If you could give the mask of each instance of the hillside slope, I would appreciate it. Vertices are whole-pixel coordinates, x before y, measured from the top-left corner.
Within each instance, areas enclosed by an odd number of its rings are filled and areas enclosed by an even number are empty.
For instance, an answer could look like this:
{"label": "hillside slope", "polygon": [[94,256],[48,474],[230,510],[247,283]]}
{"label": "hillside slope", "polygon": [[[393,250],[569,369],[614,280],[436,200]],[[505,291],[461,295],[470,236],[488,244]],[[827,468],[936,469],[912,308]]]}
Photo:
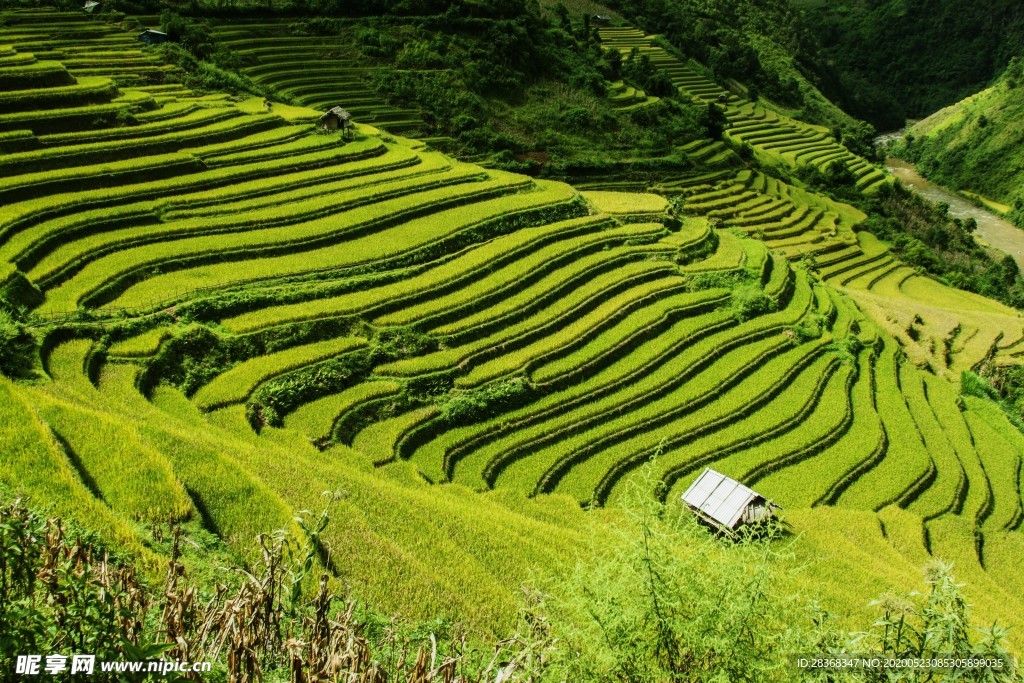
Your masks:
{"label": "hillside slope", "polygon": [[[959,373],[990,357],[1017,363],[1024,322],[1011,308],[943,286],[893,258],[886,245],[855,229],[863,213],[750,168],[711,167],[652,194],[591,191],[460,162],[416,142],[364,124],[345,135],[315,130],[316,110],[194,92],[119,26],[69,12],[6,12],[0,34],[7,90],[1,94],[0,289],[20,332],[36,338],[34,377],[0,381],[0,485],[87,526],[146,566],[165,562],[153,538],[165,524],[182,523],[212,536],[243,560],[254,536],[288,525],[300,511],[322,509],[325,490],[340,499],[325,539],[334,550],[333,576],[381,609],[423,619],[444,616],[491,635],[511,628],[521,605],[519,590],[539,573],[564,574],[608,533],[604,522],[647,463],[659,491],[673,499],[708,464],[753,484],[787,508],[799,564],[813,562],[814,572],[792,584],[848,618],[865,619],[868,600],[886,590],[920,588],[919,566],[931,556],[954,560],[981,617],[1019,628],[1024,611],[1014,572],[1021,550],[1023,437],[993,403],[958,396]],[[779,164],[839,162],[868,190],[885,185],[879,172],[821,131],[732,98],[725,109],[734,135]],[[672,60],[660,60],[686,94],[715,100],[724,92]],[[697,161],[730,151],[703,140],[689,150]],[[645,41],[642,31],[617,37]]]}
{"label": "hillside slope", "polygon": [[992,86],[935,113],[911,127],[903,143],[895,148],[895,153],[917,163],[919,170],[928,178],[957,190],[979,194],[994,201],[996,210],[1007,215],[1020,226],[1024,228],[1024,58],[1016,58]]}
{"label": "hillside slope", "polygon": [[980,4],[966,0],[934,0],[928,3],[899,0],[789,0],[803,11],[801,23],[821,48],[808,54],[814,68],[833,75],[824,81],[826,94],[851,114],[869,121],[880,130],[900,129],[907,118],[921,118],[986,86],[1004,69],[1011,58],[1024,52],[1024,13],[1016,0],[994,0]]}
{"label": "hillside slope", "polygon": [[608,4],[645,31],[658,34],[686,57],[700,63],[718,80],[755,99],[760,97],[785,113],[845,134],[859,136],[865,127],[823,95],[829,73],[828,69],[816,67],[810,58],[818,49],[814,29],[786,2],[751,2],[747,0],[720,3],[694,0],[667,3],[656,0],[611,0]]}

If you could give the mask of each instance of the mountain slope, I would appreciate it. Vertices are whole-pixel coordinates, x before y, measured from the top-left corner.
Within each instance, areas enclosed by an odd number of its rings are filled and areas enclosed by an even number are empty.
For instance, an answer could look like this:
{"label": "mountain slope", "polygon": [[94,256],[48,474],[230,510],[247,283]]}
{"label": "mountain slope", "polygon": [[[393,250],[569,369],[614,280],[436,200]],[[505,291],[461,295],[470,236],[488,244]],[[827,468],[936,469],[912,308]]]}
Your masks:
{"label": "mountain slope", "polygon": [[[564,576],[610,533],[604,522],[647,465],[672,500],[707,464],[757,485],[788,509],[795,530],[811,539],[795,552],[823,564],[803,585],[844,616],[865,617],[867,601],[885,589],[920,587],[915,567],[933,554],[958,560],[982,617],[1020,627],[1021,599],[998,587],[1021,529],[1021,436],[991,403],[959,400],[956,377],[991,354],[1015,363],[1024,323],[1014,310],[946,288],[892,258],[885,245],[854,229],[863,216],[858,210],[753,169],[713,165],[654,194],[595,192],[457,161],[418,142],[360,123],[347,134],[315,130],[318,111],[194,91],[122,28],[75,13],[6,12],[0,34],[10,90],[0,95],[0,119],[10,132],[0,185],[0,283],[19,330],[38,339],[35,381],[0,381],[0,484],[97,531],[105,541],[151,567],[168,559],[153,548],[154,530],[177,522],[216,539],[243,561],[252,537],[288,525],[300,511],[323,509],[325,490],[339,499],[325,540],[333,550],[332,576],[381,609],[423,619],[444,616],[491,635],[511,628],[521,604],[518,590],[538,573]],[[731,132],[780,164],[840,162],[865,189],[885,185],[878,171],[821,131],[726,96]],[[653,53],[687,94],[716,101],[723,91],[676,60]],[[699,163],[734,153],[707,139],[687,149]],[[978,554],[987,537],[1008,541]],[[917,542],[897,548],[898,529]]]}
{"label": "mountain slope", "polygon": [[997,202],[995,207],[1024,228],[1024,59],[1016,58],[992,86],[934,114],[912,126],[904,142],[895,148],[895,153],[917,163],[919,170],[927,177],[955,189],[978,194]]}
{"label": "mountain slope", "polygon": [[658,0],[613,0],[607,3],[643,30],[660,35],[685,56],[703,65],[719,82],[728,83],[733,90],[755,100],[761,97],[782,113],[850,135],[861,136],[864,132],[862,125],[822,95],[828,76],[828,70],[816,67],[810,58],[817,48],[814,32],[784,0],[770,2],[685,0],[678,2],[662,2]]}
{"label": "mountain slope", "polygon": [[881,130],[900,129],[906,118],[921,118],[985,86],[1004,69],[1011,57],[1024,51],[1024,11],[1017,0],[992,0],[981,4],[967,0],[932,0],[928,2],[908,2],[904,0],[792,0],[793,5],[803,9],[803,25],[814,35],[821,50],[809,55],[818,70],[834,74],[826,82],[825,93],[852,114],[869,121]]}

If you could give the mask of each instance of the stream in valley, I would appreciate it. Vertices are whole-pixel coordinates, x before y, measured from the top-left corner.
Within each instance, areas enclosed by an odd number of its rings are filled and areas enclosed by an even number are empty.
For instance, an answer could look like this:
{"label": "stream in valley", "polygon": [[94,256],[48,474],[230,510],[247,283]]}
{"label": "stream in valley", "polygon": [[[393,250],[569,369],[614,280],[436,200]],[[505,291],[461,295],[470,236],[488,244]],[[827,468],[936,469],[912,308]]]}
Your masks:
{"label": "stream in valley", "polygon": [[1020,269],[1024,273],[1024,231],[992,211],[977,206],[958,194],[929,181],[919,174],[913,164],[890,156],[886,161],[887,168],[907,186],[911,187],[924,197],[936,203],[943,202],[949,204],[949,214],[960,219],[974,218],[978,225],[975,235],[996,249],[1012,256],[1016,261]]}

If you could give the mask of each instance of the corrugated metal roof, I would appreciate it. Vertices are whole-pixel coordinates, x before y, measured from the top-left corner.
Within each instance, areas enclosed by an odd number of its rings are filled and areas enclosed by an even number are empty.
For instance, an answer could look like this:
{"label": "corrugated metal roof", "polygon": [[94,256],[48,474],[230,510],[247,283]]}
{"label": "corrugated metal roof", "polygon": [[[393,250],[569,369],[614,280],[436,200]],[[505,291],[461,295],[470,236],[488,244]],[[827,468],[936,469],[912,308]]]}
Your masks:
{"label": "corrugated metal roof", "polygon": [[684,493],[682,497],[685,502],[725,527],[732,529],[739,520],[748,504],[760,497],[756,492],[734,480],[710,468],[706,468]]}

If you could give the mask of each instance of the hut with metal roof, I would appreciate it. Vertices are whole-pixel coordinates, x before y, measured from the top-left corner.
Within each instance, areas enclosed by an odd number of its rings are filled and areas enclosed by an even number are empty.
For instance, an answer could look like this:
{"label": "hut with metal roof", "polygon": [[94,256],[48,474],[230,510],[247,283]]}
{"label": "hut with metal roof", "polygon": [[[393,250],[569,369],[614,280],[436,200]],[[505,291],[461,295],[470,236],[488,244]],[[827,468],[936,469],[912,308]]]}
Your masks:
{"label": "hut with metal roof", "polygon": [[138,34],[138,40],[147,44],[148,45],[161,44],[167,42],[169,39],[169,35],[165,32],[154,29],[145,29]]}
{"label": "hut with metal roof", "polygon": [[706,468],[682,495],[682,499],[702,521],[727,534],[732,535],[741,527],[761,523],[773,518],[780,507],[748,487],[710,468]]}
{"label": "hut with metal roof", "polygon": [[352,119],[351,114],[338,105],[328,110],[320,117],[319,121],[321,126],[328,130],[345,130],[350,124]]}

